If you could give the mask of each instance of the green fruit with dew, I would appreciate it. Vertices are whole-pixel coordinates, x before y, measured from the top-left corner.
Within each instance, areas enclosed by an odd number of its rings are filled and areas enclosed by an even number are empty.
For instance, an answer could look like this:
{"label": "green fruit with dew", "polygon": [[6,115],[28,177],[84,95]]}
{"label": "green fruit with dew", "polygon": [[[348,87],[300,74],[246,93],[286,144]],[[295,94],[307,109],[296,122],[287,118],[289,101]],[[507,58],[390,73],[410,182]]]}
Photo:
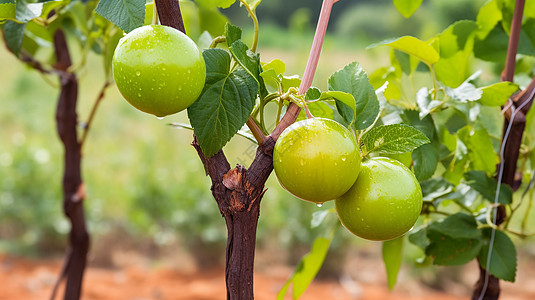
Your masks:
{"label": "green fruit with dew", "polygon": [[162,117],[182,111],[191,105],[200,95],[204,87],[206,75],[206,66],[201,52],[193,41],[186,35],[180,31],[173,28],[161,25],[147,25],[136,29],[124,36],[119,42],[114,54],[112,63],[114,79],[120,92],[129,103],[141,111]]}
{"label": "green fruit with dew", "polygon": [[358,179],[349,191],[335,201],[336,210],[341,222],[349,231],[358,236],[365,239],[380,241],[393,239],[406,233],[413,227],[420,214],[423,202],[420,184],[412,172],[404,165],[398,161],[380,156],[379,158],[371,158],[363,162]]}
{"label": "green fruit with dew", "polygon": [[359,173],[361,162],[360,150],[352,133],[346,128],[333,120],[320,118],[311,118],[294,123],[284,130],[275,144],[273,155],[273,160],[275,173],[281,185],[288,191],[297,197],[311,202],[320,203],[337,198],[344,194],[355,182]]}

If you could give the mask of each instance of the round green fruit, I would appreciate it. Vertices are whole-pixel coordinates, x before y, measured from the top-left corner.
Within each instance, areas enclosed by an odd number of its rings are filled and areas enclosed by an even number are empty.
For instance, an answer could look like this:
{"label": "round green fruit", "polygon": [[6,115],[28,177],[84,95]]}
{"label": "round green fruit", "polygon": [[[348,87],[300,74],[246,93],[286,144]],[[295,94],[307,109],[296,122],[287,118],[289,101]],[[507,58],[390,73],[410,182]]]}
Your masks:
{"label": "round green fruit", "polygon": [[198,98],[205,84],[206,68],[202,54],[193,41],[180,31],[170,27],[159,25],[148,25],[133,30],[120,40],[113,57],[113,75],[118,88],[121,93],[128,102],[141,111],[161,117],[179,112],[187,108]]}
{"label": "round green fruit", "polygon": [[349,191],[335,201],[336,210],[340,220],[345,227],[354,234],[365,239],[381,241],[393,239],[404,234],[412,228],[419,216],[422,208],[422,192],[418,181],[412,172],[403,164],[393,159],[381,157],[382,158],[372,158],[363,162],[358,179]]}
{"label": "round green fruit", "polygon": [[274,170],[281,185],[292,194],[304,200],[320,203],[340,197],[351,187],[358,177],[361,163],[360,151],[353,135],[349,130],[333,120],[320,118],[311,118],[294,123],[284,130],[275,144],[273,155]]}

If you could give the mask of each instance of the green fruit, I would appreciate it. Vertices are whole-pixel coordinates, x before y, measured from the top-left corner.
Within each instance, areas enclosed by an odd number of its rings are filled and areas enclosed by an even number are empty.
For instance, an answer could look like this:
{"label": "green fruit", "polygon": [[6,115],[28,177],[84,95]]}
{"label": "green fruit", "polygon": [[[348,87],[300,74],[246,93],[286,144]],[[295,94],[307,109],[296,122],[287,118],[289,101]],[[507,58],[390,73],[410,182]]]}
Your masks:
{"label": "green fruit", "polygon": [[333,120],[320,118],[313,118],[296,122],[283,131],[275,145],[273,156],[274,168],[277,178],[284,188],[297,197],[311,202],[320,203],[340,197],[353,185],[359,173],[361,161],[360,152],[354,137],[349,130]]}
{"label": "green fruit", "polygon": [[187,108],[198,98],[204,87],[206,74],[206,68],[202,54],[193,41],[183,33],[173,28],[160,25],[148,25],[136,29],[129,33],[121,39],[114,53],[113,62],[113,75],[118,88],[121,93],[127,101],[139,110],[161,117],[179,112]]}
{"label": "green fruit", "polygon": [[336,210],[343,225],[354,234],[365,239],[381,241],[393,239],[402,235],[412,228],[419,216],[422,208],[422,193],[420,185],[413,173],[403,164],[394,159],[384,158],[372,158],[362,163],[361,171],[357,180],[348,192],[335,201]]}

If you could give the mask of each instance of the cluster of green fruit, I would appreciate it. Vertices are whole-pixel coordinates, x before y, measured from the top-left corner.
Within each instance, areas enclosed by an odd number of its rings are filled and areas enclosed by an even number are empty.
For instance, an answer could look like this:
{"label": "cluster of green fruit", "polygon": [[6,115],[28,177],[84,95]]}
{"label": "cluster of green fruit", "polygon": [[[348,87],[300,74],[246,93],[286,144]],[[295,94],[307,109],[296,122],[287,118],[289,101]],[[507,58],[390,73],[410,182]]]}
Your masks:
{"label": "cluster of green fruit", "polygon": [[388,240],[401,236],[413,227],[422,209],[422,192],[418,181],[412,172],[404,165],[396,160],[384,157],[371,158],[361,162],[361,153],[353,135],[349,130],[333,120],[320,118],[312,118],[295,123],[287,128],[278,139],[273,152],[274,170],[281,185],[292,194],[302,199],[320,204],[329,200],[335,200],[335,205],[338,216],[343,225],[356,236],[372,240]]}
{"label": "cluster of green fruit", "polygon": [[[281,135],[276,143],[273,156],[275,172],[282,186],[294,195],[302,199],[320,204],[326,201],[335,199],[337,213],[343,225],[350,231],[360,237],[372,240],[389,240],[404,234],[413,226],[420,213],[422,206],[422,194],[420,186],[414,175],[406,166],[395,160],[387,158],[371,158],[362,162],[359,148],[352,133],[346,128],[331,119],[311,118],[296,123],[288,127]],[[199,96],[203,89],[206,77],[206,67],[202,54],[195,44],[188,36],[173,28],[159,25],[148,25],[134,30],[121,39],[115,51],[113,59],[113,73],[118,89],[127,101],[139,110],[162,117],[182,111],[191,105]]]}

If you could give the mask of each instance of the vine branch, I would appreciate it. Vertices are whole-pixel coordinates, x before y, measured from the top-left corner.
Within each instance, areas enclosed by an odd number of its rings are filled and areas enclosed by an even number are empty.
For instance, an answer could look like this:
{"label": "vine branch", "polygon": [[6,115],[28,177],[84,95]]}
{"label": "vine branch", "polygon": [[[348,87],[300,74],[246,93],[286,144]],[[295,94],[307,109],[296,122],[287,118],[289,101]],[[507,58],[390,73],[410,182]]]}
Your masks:
{"label": "vine branch", "polygon": [[521,30],[521,26],[525,0],[516,0],[512,23],[508,46],[504,72],[503,70],[500,80],[505,81],[513,82],[516,60],[516,56],[518,48],[519,38]]}
{"label": "vine branch", "polygon": [[181,13],[179,1],[177,0],[155,0],[156,7],[159,18],[161,24],[167,26],[172,27],[184,33],[186,33]]}

